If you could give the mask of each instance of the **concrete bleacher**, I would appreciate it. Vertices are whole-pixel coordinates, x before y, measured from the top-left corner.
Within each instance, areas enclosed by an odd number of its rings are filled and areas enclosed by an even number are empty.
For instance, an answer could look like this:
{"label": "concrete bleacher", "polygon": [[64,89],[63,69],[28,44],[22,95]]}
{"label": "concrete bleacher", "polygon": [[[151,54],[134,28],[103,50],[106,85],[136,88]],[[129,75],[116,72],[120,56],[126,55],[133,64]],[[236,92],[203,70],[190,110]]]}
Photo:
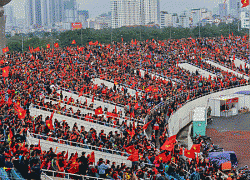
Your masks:
{"label": "concrete bleacher", "polygon": [[230,69],[216,63],[208,60],[206,60],[207,63],[219,68],[223,70],[224,71],[228,71],[229,73],[233,73],[235,75],[239,77],[242,77],[247,80],[249,79],[249,77],[239,73]]}
{"label": "concrete bleacher", "polygon": [[[104,131],[106,134],[110,132],[111,131],[115,132],[115,131],[119,132],[121,131],[117,128],[107,126],[99,124],[95,122],[90,122],[83,120],[71,117],[70,117],[63,115],[55,113],[54,114],[52,120],[53,120],[57,119],[59,122],[63,122],[63,120],[67,120],[66,121],[71,128],[74,126],[74,123],[78,123],[77,124],[80,129],[80,126],[84,126],[87,131],[92,128],[96,129],[97,132],[104,130]],[[50,117],[52,112],[44,110],[31,107],[30,110],[30,115],[36,117],[40,115],[42,115],[42,120],[45,121],[45,119],[48,115]]]}
{"label": "concrete bleacher", "polygon": [[[77,112],[77,110],[80,110],[81,112],[81,114],[87,114],[89,113],[93,115],[96,113],[94,112],[96,111],[87,109],[74,106],[63,103],[61,103],[61,106],[66,106],[67,109],[72,108],[73,110],[73,112]],[[55,104],[59,103],[59,102],[48,99],[44,99],[45,102],[52,102],[50,103]],[[126,119],[122,117],[123,118],[119,117],[116,117],[116,119],[119,119],[119,122],[122,122],[126,120]],[[129,125],[129,123],[133,123],[133,121],[128,119],[127,120],[127,125]],[[105,114],[100,114],[102,115],[98,115],[101,116],[103,115],[105,119],[106,117],[107,119],[107,115]],[[135,124],[137,125],[137,120],[135,120]]]}
{"label": "concrete bleacher", "polygon": [[[113,88],[114,87],[114,83],[104,80],[103,80],[99,78],[94,78],[96,79],[92,79],[92,82],[95,84],[99,85],[103,84],[109,88]],[[133,96],[135,96],[136,92],[136,90],[129,88],[127,88],[129,94]],[[119,85],[122,87],[122,85],[118,84]],[[140,92],[137,93],[140,94]]]}
{"label": "concrete bleacher", "polygon": [[[108,102],[103,102],[99,100],[97,100],[95,99],[93,104],[93,108],[98,108],[100,105],[104,110],[105,106],[110,112],[114,109],[115,109],[115,105],[116,107],[118,112],[121,111],[122,111],[123,115],[124,113],[124,108],[118,105],[116,106],[115,104],[111,104]],[[87,105],[92,104],[92,95],[91,97],[87,97],[84,95],[80,97],[79,96],[78,94],[75,94],[71,92],[69,92],[62,90],[63,98],[65,98],[65,96],[73,98],[76,101],[78,98],[79,102],[81,101],[82,103],[87,101]],[[61,90],[58,90],[57,93],[60,93]]]}
{"label": "concrete bleacher", "polygon": [[187,63],[182,63],[177,65],[181,68],[183,68],[193,73],[197,72],[195,71],[198,70],[198,73],[204,77],[209,78],[209,74],[212,78],[215,77],[216,77],[216,75],[200,68],[199,68]]}
{"label": "concrete bleacher", "polygon": [[[164,79],[162,80],[171,81],[167,78],[163,77],[159,75],[157,75],[153,73],[149,73],[151,72],[147,73],[153,77],[155,76],[157,79]],[[140,70],[142,78],[143,77],[145,76],[145,71],[144,70]],[[172,84],[175,85],[175,82],[172,81]]]}
{"label": "concrete bleacher", "polygon": [[244,70],[245,68],[245,63],[246,63],[247,68],[249,68],[250,66],[249,64],[243,61],[237,58],[235,58],[234,62],[236,67],[240,67],[240,64]]}
{"label": "concrete bleacher", "polygon": [[[132,164],[133,163],[129,160],[127,160],[128,156],[122,156],[117,154],[116,155],[114,150],[113,153],[115,154],[109,153],[107,153],[102,151],[98,151],[82,147],[78,147],[60,143],[48,141],[43,139],[40,139],[40,141],[41,149],[44,151],[49,151],[51,147],[52,147],[55,152],[56,149],[56,152],[68,151],[69,155],[72,153],[78,153],[78,157],[80,157],[83,151],[87,153],[85,154],[92,154],[90,153],[94,151],[95,153],[95,162],[98,162],[99,158],[110,160],[110,162],[116,162],[116,164],[126,163],[126,165],[130,167]],[[33,144],[37,144],[39,143],[39,139],[32,136],[35,136],[33,135],[28,132],[27,135],[27,142],[29,145]],[[92,147],[90,146],[88,145],[88,147]]]}

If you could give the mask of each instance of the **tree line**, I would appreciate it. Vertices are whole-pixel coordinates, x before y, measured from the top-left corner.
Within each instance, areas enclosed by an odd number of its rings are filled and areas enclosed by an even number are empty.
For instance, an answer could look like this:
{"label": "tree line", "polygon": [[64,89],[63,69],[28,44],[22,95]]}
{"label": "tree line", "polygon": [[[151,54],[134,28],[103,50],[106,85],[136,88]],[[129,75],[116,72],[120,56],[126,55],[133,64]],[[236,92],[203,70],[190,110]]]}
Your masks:
{"label": "tree line", "polygon": [[[89,29],[70,30],[62,32],[37,32],[26,34],[18,34],[11,37],[7,37],[7,45],[11,51],[28,51],[30,47],[37,48],[35,47],[46,48],[46,44],[50,44],[52,48],[54,43],[58,42],[60,47],[75,46],[83,46],[87,44],[91,41],[95,42],[96,40],[102,44],[109,44],[114,41],[119,42],[123,41],[125,42],[129,42],[133,39],[144,41],[148,39],[155,39],[159,40],[174,39],[188,38],[190,37],[194,38],[201,37],[219,37],[222,35],[225,37],[232,33],[237,36],[243,36],[248,34],[248,29],[241,29],[240,22],[235,21],[229,24],[221,23],[217,26],[213,24],[214,25],[209,25],[191,28],[180,28],[168,27],[164,28],[139,26],[135,27],[123,27],[115,29],[103,29],[99,30]],[[73,45],[71,44],[73,40],[77,43]]]}

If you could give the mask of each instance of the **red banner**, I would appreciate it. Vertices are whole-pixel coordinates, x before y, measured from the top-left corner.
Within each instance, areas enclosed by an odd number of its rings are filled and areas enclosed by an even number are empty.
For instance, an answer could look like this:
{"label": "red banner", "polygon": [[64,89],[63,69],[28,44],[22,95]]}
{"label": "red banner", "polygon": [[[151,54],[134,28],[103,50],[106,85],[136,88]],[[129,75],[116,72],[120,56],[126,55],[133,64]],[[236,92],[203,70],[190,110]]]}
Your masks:
{"label": "red banner", "polygon": [[76,23],[71,23],[71,26],[72,30],[79,29],[83,28],[82,27],[82,23],[80,22],[74,22]]}
{"label": "red banner", "polygon": [[238,102],[238,97],[237,97],[230,99],[226,100],[226,104],[229,104]]}

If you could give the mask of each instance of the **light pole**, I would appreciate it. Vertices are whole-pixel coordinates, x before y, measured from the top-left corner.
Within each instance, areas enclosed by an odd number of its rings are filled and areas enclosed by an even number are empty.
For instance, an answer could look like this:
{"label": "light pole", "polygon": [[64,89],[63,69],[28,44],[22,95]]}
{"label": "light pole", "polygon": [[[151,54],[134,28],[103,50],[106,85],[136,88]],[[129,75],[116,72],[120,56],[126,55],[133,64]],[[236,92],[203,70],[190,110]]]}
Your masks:
{"label": "light pole", "polygon": [[171,25],[170,27],[170,40],[171,38]]}
{"label": "light pole", "polygon": [[81,30],[81,45],[83,45],[82,42],[82,27]]}
{"label": "light pole", "polygon": [[22,35],[22,54],[23,52],[23,33]]}
{"label": "light pole", "polygon": [[200,20],[199,22],[199,38],[200,36]]}

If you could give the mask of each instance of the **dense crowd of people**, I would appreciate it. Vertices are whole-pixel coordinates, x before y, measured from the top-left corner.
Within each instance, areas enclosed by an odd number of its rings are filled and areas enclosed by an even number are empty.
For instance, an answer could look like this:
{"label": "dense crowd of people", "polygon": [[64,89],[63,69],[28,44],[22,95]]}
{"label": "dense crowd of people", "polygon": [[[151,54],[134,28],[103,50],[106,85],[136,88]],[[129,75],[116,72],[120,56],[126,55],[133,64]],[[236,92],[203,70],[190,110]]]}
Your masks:
{"label": "dense crowd of people", "polygon": [[[41,168],[63,172],[67,172],[118,179],[147,178],[147,177],[162,178],[166,177],[179,179],[184,178],[221,179],[218,168],[204,159],[199,161],[196,156],[190,163],[188,159],[183,158],[184,148],[177,143],[173,141],[174,147],[170,150],[156,150],[164,146],[165,142],[169,140],[167,123],[170,116],[187,101],[205,94],[237,85],[244,85],[249,84],[249,80],[240,77],[205,62],[204,59],[210,59],[249,76],[248,68],[238,67],[232,64],[235,57],[247,61],[249,55],[246,47],[248,42],[246,37],[231,37],[187,39],[158,41],[154,40],[140,42],[136,41],[124,43],[115,42],[110,45],[85,46],[81,48],[75,47],[44,49],[38,52],[14,52],[2,56],[1,67],[2,71],[1,84],[0,118],[1,134],[1,167],[16,168],[21,172],[23,177],[37,178]],[[50,140],[59,139],[71,141],[73,146],[75,142],[121,151],[121,155],[125,155],[128,147],[133,147],[132,159],[133,163],[132,169],[123,164],[119,165],[111,164],[101,159],[95,165],[84,157],[84,153],[79,159],[77,154],[68,158],[65,153],[57,154],[52,150],[44,153],[39,146],[26,146],[23,140],[15,139],[16,135],[25,136],[27,131],[48,136]],[[61,122],[54,120],[50,128],[46,122],[50,120],[50,116],[43,121],[42,116],[31,117],[30,112],[31,104],[56,111],[62,111],[65,116],[69,115],[87,121],[97,120],[102,126],[112,124],[121,129],[121,134],[111,132],[107,134],[92,129],[88,132],[82,127],[76,125],[69,127],[67,121]],[[125,114],[118,112],[114,109],[111,116],[107,117],[108,111],[103,108],[105,115],[96,113],[91,103],[81,102],[71,97],[65,97],[63,90],[77,93],[78,97],[87,95],[100,100],[111,102],[125,109]],[[202,77],[199,73],[193,73],[178,66],[182,62],[193,64],[218,76],[214,79]],[[127,124],[126,120],[144,122],[146,116],[149,123],[148,138],[142,133],[148,128],[142,125]],[[99,85],[93,83],[94,77],[114,83],[114,87],[109,88],[103,84]],[[79,111],[73,112],[71,108],[66,108],[64,104],[68,104],[79,107]],[[152,111],[156,105],[169,99],[172,99],[155,111]],[[44,101],[46,96],[55,98],[55,104]],[[92,109],[94,114],[82,113],[80,109]],[[128,88],[138,91],[135,95],[128,94]],[[164,154],[164,162],[158,158]],[[134,152],[138,158],[134,158]],[[229,57],[233,57],[229,62]]]}

